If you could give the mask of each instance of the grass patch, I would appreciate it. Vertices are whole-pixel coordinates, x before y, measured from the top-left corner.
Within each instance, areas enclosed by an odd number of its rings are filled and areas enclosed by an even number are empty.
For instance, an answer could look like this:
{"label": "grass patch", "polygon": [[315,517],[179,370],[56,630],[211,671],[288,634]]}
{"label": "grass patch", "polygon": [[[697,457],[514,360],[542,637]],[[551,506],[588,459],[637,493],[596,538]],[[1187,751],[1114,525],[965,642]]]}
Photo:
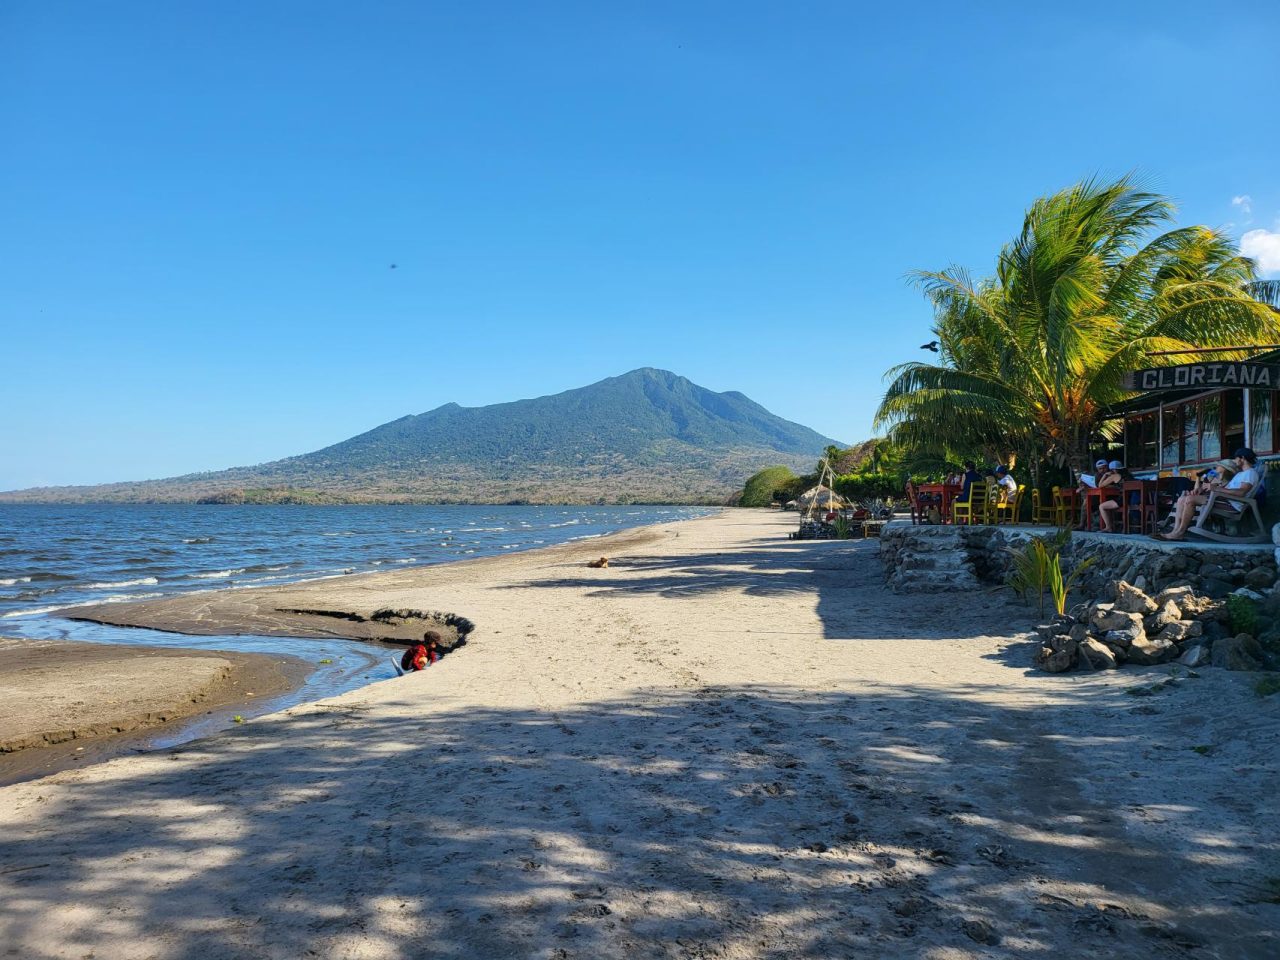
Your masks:
{"label": "grass patch", "polygon": [[1266,697],[1280,692],[1280,674],[1273,673],[1258,679],[1254,685],[1255,692],[1261,697]]}

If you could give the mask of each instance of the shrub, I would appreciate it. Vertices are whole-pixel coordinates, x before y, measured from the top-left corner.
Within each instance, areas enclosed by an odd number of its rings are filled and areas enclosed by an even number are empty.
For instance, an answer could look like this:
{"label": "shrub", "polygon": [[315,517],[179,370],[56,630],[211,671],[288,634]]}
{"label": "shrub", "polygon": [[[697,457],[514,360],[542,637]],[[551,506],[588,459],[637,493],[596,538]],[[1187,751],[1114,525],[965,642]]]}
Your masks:
{"label": "shrub", "polygon": [[1233,593],[1226,598],[1226,604],[1232,630],[1235,634],[1244,633],[1256,636],[1258,629],[1258,614],[1256,602],[1247,597]]}
{"label": "shrub", "polygon": [[775,466],[761,470],[748,479],[739,500],[739,505],[745,507],[759,507],[768,506],[774,499],[774,493],[797,479],[790,469],[784,466]]}

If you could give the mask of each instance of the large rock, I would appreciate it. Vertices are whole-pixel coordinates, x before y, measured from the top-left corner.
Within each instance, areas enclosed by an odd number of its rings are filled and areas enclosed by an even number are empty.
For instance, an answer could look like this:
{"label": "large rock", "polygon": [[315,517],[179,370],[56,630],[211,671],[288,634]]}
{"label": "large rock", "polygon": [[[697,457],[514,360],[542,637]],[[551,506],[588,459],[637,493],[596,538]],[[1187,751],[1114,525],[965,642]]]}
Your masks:
{"label": "large rock", "polygon": [[1244,582],[1247,587],[1262,590],[1272,587],[1277,581],[1276,575],[1272,573],[1267,569],[1259,567],[1249,571],[1246,573]]}
{"label": "large rock", "polygon": [[1255,602],[1261,602],[1266,599],[1265,595],[1255,590],[1244,587],[1240,587],[1232,592],[1231,596],[1239,596]]}
{"label": "large rock", "polygon": [[1156,605],[1161,608],[1165,603],[1173,602],[1181,608],[1183,603],[1194,597],[1194,590],[1188,585],[1171,585],[1160,591],[1155,598]]}
{"label": "large rock", "polygon": [[1192,594],[1177,602],[1182,612],[1183,619],[1193,619],[1205,621],[1226,619],[1227,613],[1224,602]]}
{"label": "large rock", "polygon": [[1208,665],[1211,661],[1211,650],[1208,644],[1201,643],[1188,647],[1179,658],[1177,662],[1188,667],[1193,668]]}
{"label": "large rock", "polygon": [[1157,635],[1157,639],[1163,639],[1175,643],[1180,643],[1186,640],[1203,636],[1204,627],[1199,621],[1175,621],[1166,625]]}
{"label": "large rock", "polygon": [[1224,637],[1214,642],[1211,655],[1211,665],[1229,670],[1246,671],[1260,670],[1263,666],[1263,650],[1254,637],[1244,633],[1231,637]]}
{"label": "large rock", "polygon": [[1127,650],[1137,641],[1146,639],[1146,635],[1140,624],[1135,628],[1131,628],[1119,630],[1108,630],[1100,638],[1108,645]]}
{"label": "large rock", "polygon": [[1146,631],[1150,634],[1157,634],[1169,624],[1181,620],[1182,615],[1178,605],[1171,600],[1167,600],[1154,614],[1147,616],[1144,620]]}
{"label": "large rock", "polygon": [[1127,657],[1129,661],[1144,665],[1153,665],[1167,662],[1178,656],[1178,648],[1174,643],[1166,639],[1142,637],[1134,641],[1127,649]]}
{"label": "large rock", "polygon": [[1134,612],[1125,612],[1114,609],[1105,609],[1099,608],[1093,615],[1090,621],[1090,626],[1097,635],[1116,630],[1132,630],[1138,632],[1144,631],[1144,620],[1141,614]]}
{"label": "large rock", "polygon": [[1156,602],[1141,590],[1123,580],[1116,583],[1116,599],[1114,605],[1114,610],[1143,615],[1154,613],[1158,608]]}
{"label": "large rock", "polygon": [[1116,668],[1119,662],[1115,653],[1103,643],[1093,638],[1088,638],[1078,644],[1078,653],[1080,662],[1094,670]]}
{"label": "large rock", "polygon": [[1042,647],[1036,658],[1036,665],[1047,672],[1065,672],[1076,666],[1077,658],[1078,644],[1067,635],[1061,635],[1052,638]]}

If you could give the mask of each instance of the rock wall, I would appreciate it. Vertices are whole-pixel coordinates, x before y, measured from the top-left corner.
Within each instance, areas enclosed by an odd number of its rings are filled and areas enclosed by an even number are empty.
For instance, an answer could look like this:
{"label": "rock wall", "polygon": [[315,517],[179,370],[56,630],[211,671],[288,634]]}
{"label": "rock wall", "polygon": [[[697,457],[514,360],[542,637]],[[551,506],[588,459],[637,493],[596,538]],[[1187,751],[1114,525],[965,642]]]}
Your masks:
{"label": "rock wall", "polygon": [[[1072,571],[1084,556],[1095,558],[1072,589],[1073,596],[1104,597],[1118,579],[1133,583],[1140,577],[1157,593],[1172,585],[1189,585],[1196,593],[1218,599],[1241,587],[1264,591],[1276,585],[1279,550],[1267,545],[1239,546],[1189,542],[1178,544],[1092,533],[1075,533],[1063,555],[1065,571]],[[1024,547],[1032,536],[1052,534],[1052,529],[1019,527],[914,525],[896,520],[881,531],[880,549],[888,583],[895,592],[962,590],[1003,583],[1013,562],[1008,550]],[[1280,546],[1280,524],[1275,535]]]}

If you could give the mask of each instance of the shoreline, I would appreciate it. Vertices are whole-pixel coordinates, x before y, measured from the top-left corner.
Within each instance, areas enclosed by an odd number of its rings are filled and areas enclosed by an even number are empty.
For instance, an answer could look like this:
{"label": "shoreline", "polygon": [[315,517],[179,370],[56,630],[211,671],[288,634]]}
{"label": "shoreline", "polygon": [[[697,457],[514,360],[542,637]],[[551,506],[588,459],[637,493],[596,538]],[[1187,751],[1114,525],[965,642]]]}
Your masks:
{"label": "shoreline", "polygon": [[[388,607],[448,610],[477,625],[466,650],[418,673],[277,712],[200,741],[0,789],[0,936],[28,955],[174,960],[200,953],[286,957],[416,956],[426,943],[439,957],[760,958],[785,955],[968,958],[1185,955],[1271,960],[1280,941],[1267,886],[1280,852],[1280,697],[1258,698],[1249,675],[1217,670],[1174,677],[1168,667],[1051,676],[1032,669],[1031,612],[1001,593],[895,595],[886,589],[876,541],[788,541],[794,518],[766,511],[735,510],[650,530],[644,541],[588,544],[263,591],[168,614],[200,623],[281,621],[277,607],[365,612]],[[602,552],[612,560],[605,570],[585,566]]]}
{"label": "shoreline", "polygon": [[253,704],[265,704],[300,687],[314,668],[298,658],[239,652],[0,637],[0,786],[110,759],[132,749],[139,749],[199,716],[237,709],[250,713]]}
{"label": "shoreline", "polygon": [[195,590],[154,599],[103,604],[83,604],[51,611],[50,616],[122,627],[153,629],[191,635],[247,634],[294,638],[333,638],[403,642],[421,635],[421,630],[400,629],[371,619],[378,610],[408,608],[471,619],[466,612],[392,602],[326,605],[313,600],[353,590],[374,597],[399,595],[400,588],[415,583],[425,572],[441,570],[475,570],[478,575],[512,566],[594,559],[603,553],[632,550],[651,545],[671,536],[677,527],[706,518],[694,518],[631,527],[606,535],[478,557],[314,579],[305,579],[281,585]]}

